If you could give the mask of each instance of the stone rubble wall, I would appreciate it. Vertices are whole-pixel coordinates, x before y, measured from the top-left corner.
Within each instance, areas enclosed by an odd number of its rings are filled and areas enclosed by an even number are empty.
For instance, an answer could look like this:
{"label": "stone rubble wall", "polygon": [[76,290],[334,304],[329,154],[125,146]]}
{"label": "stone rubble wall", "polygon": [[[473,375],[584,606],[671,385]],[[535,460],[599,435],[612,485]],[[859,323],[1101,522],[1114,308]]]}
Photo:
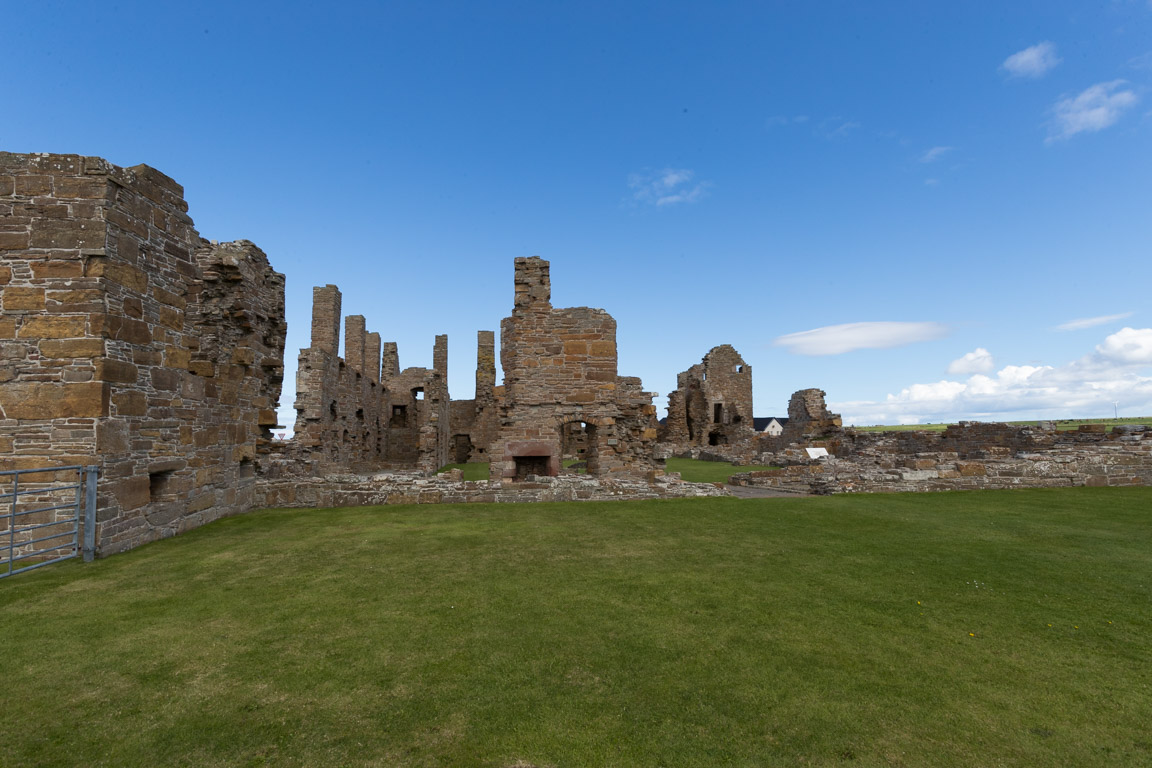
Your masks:
{"label": "stone rubble wall", "polygon": [[726,490],[710,484],[682,482],[676,474],[667,475],[653,471],[642,477],[620,476],[600,478],[584,475],[540,476],[510,485],[497,481],[462,481],[458,470],[430,477],[418,472],[395,473],[373,476],[336,476],[270,480],[262,480],[258,486],[256,507],[336,507],[399,504],[522,503],[544,502],[633,500],[669,498],[719,497],[730,495]]}
{"label": "stone rubble wall", "polygon": [[858,433],[852,451],[813,461],[798,447],[760,457],[762,462],[782,465],[780,469],[737,474],[731,480],[736,485],[818,494],[963,490],[1050,487],[1152,485],[1152,427],[1117,427],[1107,434],[1094,429],[1075,433],[999,424],[962,423],[949,433],[917,433],[916,441],[936,449],[908,452],[909,439],[899,433]]}
{"label": "stone rubble wall", "polygon": [[96,542],[101,555],[118,552],[251,507],[257,457],[269,444],[283,375],[284,321],[284,279],[252,242],[210,243],[196,233],[180,184],[146,165],[123,169],[99,158],[65,155],[0,153],[0,426],[0,468],[96,464],[101,470]]}

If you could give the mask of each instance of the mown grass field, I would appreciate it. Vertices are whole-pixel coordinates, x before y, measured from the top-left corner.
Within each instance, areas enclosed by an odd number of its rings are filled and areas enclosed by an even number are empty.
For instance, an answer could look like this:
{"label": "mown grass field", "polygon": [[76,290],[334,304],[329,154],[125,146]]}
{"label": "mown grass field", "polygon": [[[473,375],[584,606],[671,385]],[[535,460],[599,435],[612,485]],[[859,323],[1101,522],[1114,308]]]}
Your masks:
{"label": "mown grass field", "polygon": [[1104,488],[767,500],[708,499],[646,502],[401,507],[259,512],[214,523],[191,533],[88,565],[73,561],[0,581],[1,765],[6,766],[776,766],[1149,765],[1152,758],[1152,489]]}

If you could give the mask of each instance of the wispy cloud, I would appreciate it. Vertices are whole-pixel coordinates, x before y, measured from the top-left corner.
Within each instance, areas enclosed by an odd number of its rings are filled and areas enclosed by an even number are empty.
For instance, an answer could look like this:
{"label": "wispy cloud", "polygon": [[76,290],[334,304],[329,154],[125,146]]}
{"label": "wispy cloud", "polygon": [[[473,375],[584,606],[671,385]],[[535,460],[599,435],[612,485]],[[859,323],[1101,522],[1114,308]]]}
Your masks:
{"label": "wispy cloud", "polygon": [[1062,99],[1056,103],[1052,109],[1053,117],[1047,143],[1065,139],[1083,132],[1096,132],[1115,124],[1125,111],[1137,103],[1138,97],[1134,90],[1121,88],[1128,82],[1120,79],[1091,86],[1075,96]]}
{"label": "wispy cloud", "polygon": [[1020,78],[1039,78],[1063,61],[1057,56],[1055,44],[1049,41],[1045,41],[1012,54],[1002,63],[1001,68],[1008,72],[1010,76]]}
{"label": "wispy cloud", "polygon": [[896,347],[941,338],[949,332],[945,325],[934,322],[859,322],[818,328],[781,336],[774,340],[773,345],[784,347],[796,354],[813,356],[836,355],[860,349],[879,349]]}
{"label": "wispy cloud", "polygon": [[990,372],[994,367],[994,358],[987,350],[981,347],[951,362],[946,371],[951,375],[967,375]]}
{"label": "wispy cloud", "polygon": [[810,118],[806,115],[798,115],[792,116],[776,115],[766,119],[765,124],[767,128],[771,128],[781,126],[806,123]]}
{"label": "wispy cloud", "polygon": [[1135,312],[1126,312],[1118,314],[1078,319],[1067,322],[1057,326],[1056,330],[1067,331],[1085,329],[1102,325],[1127,318],[1132,316]]}
{"label": "wispy cloud", "polygon": [[631,173],[628,178],[628,186],[632,190],[631,201],[635,204],[649,205],[662,207],[685,203],[693,203],[703,198],[712,184],[707,181],[693,182],[694,172],[687,169],[678,169],[666,168],[656,172]]}
{"label": "wispy cloud", "polygon": [[977,373],[964,380],[944,380],[932,383],[910,385],[880,401],[830,402],[830,408],[841,413],[848,424],[952,422],[963,418],[1001,419],[1082,417],[1112,415],[1114,402],[1118,402],[1121,414],[1142,415],[1152,411],[1152,328],[1126,328],[1108,336],[1087,355],[1061,366],[1007,365],[992,375]]}
{"label": "wispy cloud", "polygon": [[1152,50],[1131,58],[1127,62],[1127,66],[1130,68],[1139,70],[1152,69]]}
{"label": "wispy cloud", "polygon": [[934,162],[947,153],[954,151],[954,147],[948,146],[937,146],[929,149],[922,154],[920,158],[920,162],[925,164]]}
{"label": "wispy cloud", "polygon": [[854,131],[860,128],[861,124],[855,121],[845,119],[837,116],[825,119],[816,127],[816,133],[824,138],[831,140],[843,139],[847,137]]}

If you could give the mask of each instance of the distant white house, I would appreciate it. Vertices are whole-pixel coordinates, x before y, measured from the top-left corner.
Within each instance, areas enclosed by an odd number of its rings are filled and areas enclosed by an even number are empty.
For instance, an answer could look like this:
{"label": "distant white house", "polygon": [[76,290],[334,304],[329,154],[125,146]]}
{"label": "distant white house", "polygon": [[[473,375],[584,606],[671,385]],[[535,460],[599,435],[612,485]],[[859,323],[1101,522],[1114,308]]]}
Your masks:
{"label": "distant white house", "polygon": [[788,423],[789,418],[769,417],[754,417],[753,421],[755,430],[760,433],[769,435],[774,437],[782,434],[784,426]]}

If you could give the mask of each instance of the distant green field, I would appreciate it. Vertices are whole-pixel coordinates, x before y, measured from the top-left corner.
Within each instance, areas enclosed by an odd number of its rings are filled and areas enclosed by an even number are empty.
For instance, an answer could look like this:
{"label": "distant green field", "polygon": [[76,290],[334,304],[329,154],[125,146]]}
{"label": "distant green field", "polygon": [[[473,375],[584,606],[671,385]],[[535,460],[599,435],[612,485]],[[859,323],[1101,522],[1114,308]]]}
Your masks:
{"label": "distant green field", "polygon": [[[1124,417],[1126,418],[1094,419],[1048,420],[1055,424],[1057,430],[1077,430],[1081,425],[1102,424],[1107,426],[1128,425],[1152,425],[1152,417]],[[889,425],[857,426],[852,428],[862,432],[915,431],[944,431],[950,424]],[[1040,421],[1011,421],[1006,423],[1017,425],[1037,425],[1044,422]]]}
{"label": "distant green field", "polygon": [[102,561],[64,563],[0,581],[1,766],[479,766],[485,768],[791,766],[1152,766],[1152,487],[1066,489],[738,500],[731,498],[630,502],[440,505],[265,511],[234,517]]}

